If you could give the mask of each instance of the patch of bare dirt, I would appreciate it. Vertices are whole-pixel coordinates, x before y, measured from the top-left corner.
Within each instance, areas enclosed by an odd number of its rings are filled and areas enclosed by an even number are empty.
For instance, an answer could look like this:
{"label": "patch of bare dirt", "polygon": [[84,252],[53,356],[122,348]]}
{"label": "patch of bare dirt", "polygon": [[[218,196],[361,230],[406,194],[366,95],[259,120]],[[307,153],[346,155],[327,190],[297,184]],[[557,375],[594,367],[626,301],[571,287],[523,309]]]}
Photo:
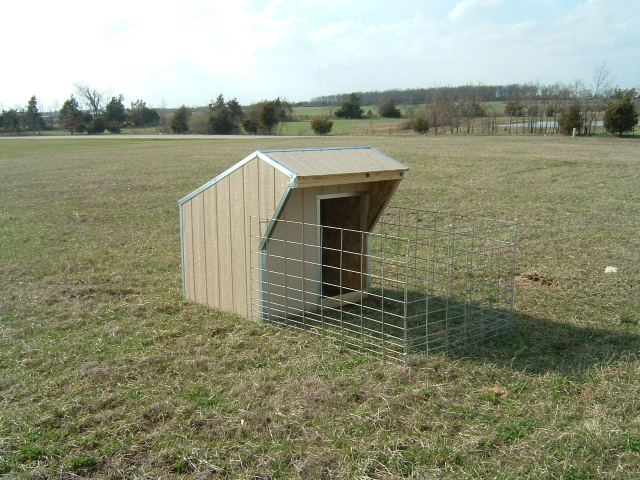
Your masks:
{"label": "patch of bare dirt", "polygon": [[527,287],[531,286],[544,287],[553,287],[558,286],[558,282],[535,272],[530,274],[519,274],[515,275],[514,280],[514,285],[517,287]]}

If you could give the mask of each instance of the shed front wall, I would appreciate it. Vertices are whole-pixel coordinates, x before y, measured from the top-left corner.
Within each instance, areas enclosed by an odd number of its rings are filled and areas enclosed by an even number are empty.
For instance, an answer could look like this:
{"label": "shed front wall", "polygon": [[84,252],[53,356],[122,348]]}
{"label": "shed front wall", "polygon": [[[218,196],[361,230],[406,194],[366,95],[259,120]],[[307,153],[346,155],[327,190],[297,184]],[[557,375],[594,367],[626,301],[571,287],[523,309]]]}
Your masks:
{"label": "shed front wall", "polygon": [[[308,310],[316,310],[321,300],[319,295],[322,278],[320,238],[319,233],[318,198],[325,195],[367,193],[363,198],[362,224],[355,229],[371,231],[380,213],[398,184],[399,180],[387,181],[302,188],[293,191],[279,219],[294,223],[278,222],[270,236],[264,252],[261,256],[256,249],[251,262],[254,267],[251,279],[252,301],[252,316],[267,318],[271,315],[278,316],[296,315]],[[251,228],[253,232],[266,230],[265,221],[259,228],[257,219],[253,219]]]}
{"label": "shed front wall", "polygon": [[252,252],[258,251],[259,238],[250,235],[247,217],[252,216],[271,218],[284,195],[290,178],[256,157],[182,204],[180,208],[183,273],[183,286],[185,297],[190,300],[244,316],[250,316],[251,282],[250,264]]}

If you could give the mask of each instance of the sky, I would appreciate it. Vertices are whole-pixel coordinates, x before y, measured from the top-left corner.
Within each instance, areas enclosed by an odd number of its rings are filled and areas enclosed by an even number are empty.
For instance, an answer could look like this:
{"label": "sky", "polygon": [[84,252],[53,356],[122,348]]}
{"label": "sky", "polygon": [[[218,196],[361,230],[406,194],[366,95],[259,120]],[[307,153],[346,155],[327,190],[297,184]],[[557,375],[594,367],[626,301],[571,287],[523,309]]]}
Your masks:
{"label": "sky", "polygon": [[202,106],[221,94],[227,99],[236,98],[243,105],[278,97],[295,103],[319,96],[353,92],[471,84],[550,83],[592,82],[595,69],[605,62],[614,84],[626,89],[640,85],[640,0],[223,0],[182,0],[178,1],[114,0],[92,3],[84,0],[24,0],[3,4],[0,20],[0,109],[23,108],[34,94],[41,111],[56,109],[74,92],[74,82],[82,82],[110,96],[125,95],[125,105],[140,98],[153,107]]}

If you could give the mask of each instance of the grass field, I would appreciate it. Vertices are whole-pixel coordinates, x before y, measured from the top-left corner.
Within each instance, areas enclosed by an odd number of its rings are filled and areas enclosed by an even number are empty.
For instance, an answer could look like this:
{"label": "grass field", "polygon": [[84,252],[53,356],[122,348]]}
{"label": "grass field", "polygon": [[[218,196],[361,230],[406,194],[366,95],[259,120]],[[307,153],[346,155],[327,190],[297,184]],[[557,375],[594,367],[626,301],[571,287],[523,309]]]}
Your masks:
{"label": "grass field", "polygon": [[[10,478],[235,478],[258,479],[364,478],[525,479],[640,479],[640,143],[637,139],[445,135],[424,137],[414,136],[238,139],[0,139],[0,474]],[[341,349],[330,341],[229,315],[184,301],[181,296],[177,200],[256,149],[359,144],[369,143],[410,166],[410,174],[395,196],[394,204],[512,220],[520,223],[517,269],[515,326],[512,333],[464,355],[440,355],[410,369]],[[604,273],[607,266],[617,266],[618,273]]]}

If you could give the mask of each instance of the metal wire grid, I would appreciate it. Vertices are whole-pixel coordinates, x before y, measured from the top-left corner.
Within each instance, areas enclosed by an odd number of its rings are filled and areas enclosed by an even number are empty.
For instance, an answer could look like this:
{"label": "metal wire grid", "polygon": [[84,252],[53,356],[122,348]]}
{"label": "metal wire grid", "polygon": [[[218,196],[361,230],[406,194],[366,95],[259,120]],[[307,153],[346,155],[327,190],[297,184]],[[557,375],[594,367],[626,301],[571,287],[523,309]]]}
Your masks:
{"label": "metal wire grid", "polygon": [[[250,219],[250,236],[254,250],[251,257],[251,314],[264,320],[334,338],[345,346],[407,363],[411,355],[445,352],[469,348],[512,329],[513,316],[513,283],[516,253],[517,223],[388,206],[373,233],[284,220]],[[323,229],[332,229],[340,239],[338,244],[322,245]],[[333,265],[323,264],[323,253],[334,258]],[[324,292],[330,289],[340,293],[328,299]]]}

